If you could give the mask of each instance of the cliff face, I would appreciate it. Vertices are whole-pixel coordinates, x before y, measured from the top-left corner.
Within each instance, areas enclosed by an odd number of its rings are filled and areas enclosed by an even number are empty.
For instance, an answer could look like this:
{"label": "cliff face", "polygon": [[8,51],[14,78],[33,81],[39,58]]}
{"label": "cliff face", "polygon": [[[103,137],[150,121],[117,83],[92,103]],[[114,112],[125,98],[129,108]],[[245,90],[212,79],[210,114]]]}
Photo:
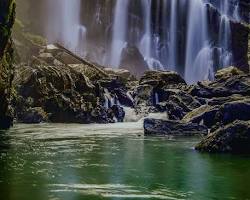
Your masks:
{"label": "cliff face", "polygon": [[11,126],[13,117],[12,118],[11,110],[9,106],[9,103],[11,95],[11,85],[13,77],[13,70],[12,59],[13,51],[11,37],[11,29],[13,25],[15,17],[15,4],[14,0],[1,0],[0,3],[0,129],[3,129],[8,128]]}

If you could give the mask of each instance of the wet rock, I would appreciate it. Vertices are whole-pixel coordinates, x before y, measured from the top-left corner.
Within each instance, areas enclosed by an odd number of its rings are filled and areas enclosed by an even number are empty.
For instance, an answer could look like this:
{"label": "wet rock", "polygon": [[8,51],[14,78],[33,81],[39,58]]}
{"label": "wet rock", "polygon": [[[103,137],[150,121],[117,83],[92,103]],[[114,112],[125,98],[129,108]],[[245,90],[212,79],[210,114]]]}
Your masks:
{"label": "wet rock", "polygon": [[176,72],[170,71],[148,71],[144,73],[144,74],[141,78],[139,83],[141,84],[139,85],[146,85],[144,84],[150,85],[154,87],[162,88],[165,87],[169,87],[179,85],[186,85],[186,83],[184,79],[178,74]]}
{"label": "wet rock", "polygon": [[250,101],[234,101],[236,102],[232,102],[224,104],[217,113],[216,116],[216,120],[222,124],[228,124],[236,120],[243,120],[245,121],[250,120]]}
{"label": "wet rock", "polygon": [[[23,119],[22,114],[29,109],[40,107],[47,113],[51,122],[84,123],[112,123],[117,121],[122,122],[124,118],[125,113],[123,109],[120,105],[132,107],[134,106],[133,98],[128,95],[126,84],[128,80],[124,81],[128,74],[126,70],[119,70],[113,74],[108,73],[101,67],[88,62],[70,52],[56,43],[55,45],[49,45],[40,51],[39,55],[33,57],[32,62],[28,65],[20,65],[17,71],[17,74],[14,81],[18,95],[14,103],[16,107],[16,114],[19,119]],[[26,99],[32,99],[31,103],[26,101]]]}
{"label": "wet rock", "polygon": [[83,74],[87,77],[88,77],[90,81],[94,84],[96,84],[99,80],[108,78],[109,76],[103,70],[91,63],[82,63],[80,64],[69,64],[68,66],[77,71]]}
{"label": "wet rock", "polygon": [[152,85],[148,85],[146,84],[144,85],[140,85],[134,90],[135,102],[135,106],[138,111],[139,112],[146,109],[141,108],[144,107],[148,107],[153,108],[157,112],[167,112],[169,119],[174,120],[181,120],[186,114],[192,110],[201,106],[201,104],[197,99],[186,92],[179,89],[159,89],[161,88],[154,89]]}
{"label": "wet rock", "polygon": [[113,105],[111,108],[112,112],[113,110],[114,116],[117,120],[119,122],[123,122],[124,121],[125,113],[124,109],[120,106],[118,105]]}
{"label": "wet rock", "polygon": [[167,113],[168,119],[173,120],[181,120],[184,116],[186,113],[183,107],[182,107],[176,103],[172,101],[167,101],[169,102],[164,102],[160,103],[157,105],[156,106],[157,110],[161,112],[165,112]]}
{"label": "wet rock", "polygon": [[[92,122],[101,123],[114,123],[113,117],[114,117],[113,113],[108,109],[108,110],[105,108],[101,106],[98,106],[92,110],[91,113]],[[90,119],[89,121],[91,121]]]}
{"label": "wet rock", "polygon": [[200,82],[196,85],[191,88],[189,92],[193,96],[204,98],[212,98],[217,97],[215,98],[222,97],[227,97],[236,94],[246,96],[250,96],[250,75],[248,74],[246,75],[242,75],[234,76],[224,80],[225,79],[216,80],[213,82]]}
{"label": "wet rock", "polygon": [[[177,89],[187,85],[185,82],[176,72],[160,71],[147,71],[141,78],[138,85],[133,90],[133,94],[135,101],[135,106],[138,113],[142,111],[149,110],[147,111],[154,110],[154,112],[163,112],[167,111],[170,119],[179,119],[183,117],[185,112],[189,112],[191,107],[195,106],[200,106],[200,103],[194,99],[191,95],[179,89]],[[199,105],[194,105],[197,103]]]}
{"label": "wet rock", "polygon": [[61,52],[56,55],[56,59],[57,59],[61,62],[65,64],[81,64],[81,61],[76,58],[76,57],[71,54],[67,52]]}
{"label": "wet rock", "polygon": [[105,90],[109,92],[110,94],[114,96],[113,99],[118,102],[114,102],[116,103],[120,102],[119,103],[124,106],[132,107],[134,106],[134,102],[132,98],[127,94],[128,92],[126,88],[125,84],[121,79],[112,77],[111,78],[107,78],[99,80],[98,83],[99,87],[104,89],[103,93],[105,93]]}
{"label": "wet rock", "polygon": [[188,113],[183,117],[183,121],[187,123],[191,123],[190,122],[194,123],[203,124],[208,127],[210,128],[217,123],[216,118],[217,112],[219,111],[219,107],[218,106],[214,106],[204,105],[200,107],[196,109],[195,109]]}
{"label": "wet rock", "polygon": [[218,126],[222,126],[230,123],[236,120],[243,120],[245,121],[250,120],[250,101],[245,100],[243,101],[235,101],[216,106],[205,105],[193,110],[186,115],[182,120],[186,122],[201,123],[207,126],[207,127],[216,129]]}
{"label": "wet rock", "polygon": [[215,78],[218,79],[226,79],[230,77],[240,75],[244,75],[245,73],[239,69],[235,67],[231,66],[231,67],[224,68],[220,70],[217,71],[215,75]]}
{"label": "wet rock", "polygon": [[208,134],[208,130],[205,126],[194,123],[186,123],[178,121],[165,120],[155,119],[145,119],[144,122],[144,133],[147,135],[164,135],[183,136],[203,135],[207,135]]}
{"label": "wet rock", "polygon": [[34,108],[30,108],[23,112],[22,115],[19,115],[18,120],[23,123],[33,124],[45,122],[48,122],[48,114],[40,107],[36,107]]}
{"label": "wet rock", "polygon": [[120,104],[124,106],[130,107],[134,107],[134,99],[129,94],[127,90],[123,88],[115,88],[113,92],[115,93],[118,99]]}
{"label": "wet rock", "polygon": [[[21,66],[17,69],[19,70],[14,82],[17,89],[18,95],[24,99],[28,99],[29,98],[33,100],[32,107],[42,107],[49,115],[50,122],[64,122],[87,123],[92,122],[91,112],[99,103],[98,95],[96,92],[96,88],[84,74],[67,66],[47,66],[33,65],[31,66]],[[22,108],[17,108],[17,112],[22,112]],[[18,101],[15,105],[19,105]]]}
{"label": "wet rock", "polygon": [[243,101],[250,97],[248,97],[236,94],[233,95],[225,97],[218,97],[212,98],[207,100],[207,104],[211,106],[222,105],[226,103],[228,103],[236,101]]}
{"label": "wet rock", "polygon": [[134,78],[132,76],[131,74],[128,70],[122,69],[105,68],[104,68],[103,70],[108,74],[112,76],[117,76],[122,79],[126,81]]}
{"label": "wet rock", "polygon": [[98,85],[99,83],[100,87],[108,89],[110,91],[112,91],[118,88],[125,88],[125,84],[119,79],[117,78],[113,78],[107,77],[109,78],[103,78],[105,79],[98,80]]}
{"label": "wet rock", "polygon": [[201,141],[195,148],[200,151],[204,152],[217,153],[250,153],[250,121],[236,121],[224,127],[219,128],[219,129],[212,133]]}
{"label": "wet rock", "polygon": [[40,51],[39,55],[37,55],[33,56],[34,60],[31,62],[34,64],[41,65],[54,66],[58,66],[65,65],[83,74],[87,77],[94,83],[101,79],[109,77],[109,75],[104,71],[102,67],[96,64],[91,63],[86,60],[83,59],[58,44],[51,44],[39,49],[41,50]]}
{"label": "wet rock", "polygon": [[154,105],[154,101],[155,95],[154,97],[153,87],[149,85],[139,85],[139,86],[135,88],[133,92],[135,97],[135,104],[137,105],[150,106]]}

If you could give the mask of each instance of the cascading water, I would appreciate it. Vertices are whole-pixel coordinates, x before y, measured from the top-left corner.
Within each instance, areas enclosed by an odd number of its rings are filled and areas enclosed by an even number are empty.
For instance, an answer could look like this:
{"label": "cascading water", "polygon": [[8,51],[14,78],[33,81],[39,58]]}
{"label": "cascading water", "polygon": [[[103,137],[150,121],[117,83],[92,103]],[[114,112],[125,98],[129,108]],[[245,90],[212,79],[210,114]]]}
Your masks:
{"label": "cascading water", "polygon": [[[92,61],[107,65],[115,68],[119,67],[123,50],[126,46],[129,43],[137,47],[144,58],[150,69],[165,70],[174,70],[182,74],[190,84],[199,80],[212,78],[215,67],[224,67],[232,64],[233,59],[233,55],[231,43],[232,38],[231,27],[231,20],[240,21],[239,9],[239,0],[159,0],[155,1],[151,0],[117,0],[113,2],[107,1],[102,5],[102,1],[94,0],[95,13],[90,13],[95,22],[94,25],[96,31],[102,25],[106,28],[99,32],[102,38],[95,41],[97,48],[88,48],[88,40],[85,35],[91,36],[92,32],[88,32],[90,28],[92,31],[94,26],[83,23],[81,12],[89,12],[83,9],[84,4],[84,0],[48,0],[49,17],[47,29],[47,35],[50,42],[59,42],[72,51],[83,57],[90,53],[99,59]],[[209,13],[214,7],[216,10],[216,25],[209,24]],[[105,11],[101,11],[104,5],[110,5]],[[211,33],[211,30],[216,26],[216,33]],[[99,54],[97,53],[99,49],[106,49]],[[104,12],[109,17],[103,17]],[[86,2],[89,6],[92,3]]]}
{"label": "cascading water", "polygon": [[211,70],[213,66],[212,59],[212,53],[209,42],[207,26],[207,18],[206,5],[200,0],[194,0],[190,2],[190,6],[188,23],[187,42],[186,52],[185,75],[185,79],[190,83],[195,82],[202,79],[207,79]]}
{"label": "cascading water", "polygon": [[171,11],[170,24],[169,47],[168,49],[169,53],[169,58],[168,65],[172,71],[176,67],[177,59],[177,28],[178,24],[177,16],[178,18],[177,11],[177,1],[175,0],[173,1],[171,1]]}
{"label": "cascading water", "polygon": [[143,16],[145,20],[144,21],[144,32],[145,32],[140,43],[140,48],[139,48],[141,52],[146,60],[150,59],[152,55],[151,54],[152,47],[151,46],[152,37],[151,28],[151,0],[141,0],[141,2],[143,9]]}
{"label": "cascading water", "polygon": [[70,50],[84,57],[86,37],[86,29],[80,22],[80,14],[81,0],[47,0],[47,9],[49,10],[48,19],[48,24],[46,32],[48,40],[52,42],[57,42],[63,45]]}
{"label": "cascading water", "polygon": [[220,43],[219,55],[220,57],[220,66],[229,66],[232,62],[232,56],[231,47],[229,43],[229,42],[231,39],[231,31],[229,18],[225,15],[224,14],[221,18],[220,27],[219,39]]}
{"label": "cascading water", "polygon": [[240,13],[239,6],[239,2],[236,2],[236,4],[235,8],[233,12],[233,18],[238,21],[241,21],[241,18],[239,14]]}
{"label": "cascading water", "polygon": [[114,67],[118,68],[120,63],[121,58],[121,54],[122,50],[125,46],[126,42],[127,25],[128,13],[129,0],[116,0],[115,12],[114,19],[111,48],[109,64]]}

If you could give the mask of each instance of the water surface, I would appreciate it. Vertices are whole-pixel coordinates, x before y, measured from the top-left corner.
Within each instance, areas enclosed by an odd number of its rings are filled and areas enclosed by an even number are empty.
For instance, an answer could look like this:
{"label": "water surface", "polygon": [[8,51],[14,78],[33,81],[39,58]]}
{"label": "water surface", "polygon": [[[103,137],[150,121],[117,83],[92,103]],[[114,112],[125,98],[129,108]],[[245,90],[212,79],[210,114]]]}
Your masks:
{"label": "water surface", "polygon": [[144,137],[140,123],[125,123],[121,124],[102,125],[50,124],[31,125],[17,124],[10,130],[0,133],[0,200],[91,200],[108,199],[113,200],[136,199],[195,199],[199,200],[214,199],[250,199],[250,156],[216,155],[201,154],[193,150],[194,145],[200,138],[180,138]]}

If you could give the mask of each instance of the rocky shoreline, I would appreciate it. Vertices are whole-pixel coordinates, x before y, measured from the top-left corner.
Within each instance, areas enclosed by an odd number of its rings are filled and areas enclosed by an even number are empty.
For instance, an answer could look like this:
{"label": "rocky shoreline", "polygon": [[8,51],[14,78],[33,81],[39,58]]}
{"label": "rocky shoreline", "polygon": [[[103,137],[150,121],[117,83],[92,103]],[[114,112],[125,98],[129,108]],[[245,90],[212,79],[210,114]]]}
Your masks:
{"label": "rocky shoreline", "polygon": [[[144,125],[145,133],[151,135],[159,135],[157,134],[168,135],[205,135],[201,143],[197,145],[196,149],[201,151],[216,152],[229,152],[236,153],[240,152],[249,153],[249,149],[244,147],[249,139],[250,102],[250,76],[233,67],[228,67],[217,72],[215,81],[208,81],[200,82],[196,85],[188,86],[180,91],[190,98],[180,102],[179,105],[173,106],[176,110],[164,120],[152,119],[148,119],[144,121]],[[189,101],[191,105],[195,105],[195,107],[188,110],[187,106],[184,104]],[[176,116],[176,113],[181,113],[179,119],[173,121],[173,116]],[[169,97],[164,99],[161,99],[159,104],[163,104],[163,102],[169,102]],[[175,93],[175,103],[182,98],[176,93]],[[160,96],[164,96],[163,93],[170,91],[164,88]],[[168,114],[170,109],[166,107]]]}
{"label": "rocky shoreline", "polygon": [[[202,135],[203,139],[196,149],[201,151],[214,152],[250,153],[248,148],[239,149],[249,138],[250,102],[250,75],[234,67],[225,68],[217,72],[213,81],[203,81],[193,85],[188,85],[182,77],[175,72],[167,71],[147,71],[137,80],[128,70],[120,69],[115,70],[87,62],[58,45],[54,44],[42,47],[37,55],[34,55],[28,63],[17,66],[14,81],[14,85],[16,93],[12,105],[15,109],[15,121],[23,123],[39,123],[43,122],[62,123],[111,123],[129,121],[128,110],[132,111],[133,118],[140,119],[144,118],[144,129],[145,135],[185,136]],[[149,118],[152,113],[162,118]],[[239,131],[243,127],[247,130]],[[234,140],[238,142],[228,142]]]}

